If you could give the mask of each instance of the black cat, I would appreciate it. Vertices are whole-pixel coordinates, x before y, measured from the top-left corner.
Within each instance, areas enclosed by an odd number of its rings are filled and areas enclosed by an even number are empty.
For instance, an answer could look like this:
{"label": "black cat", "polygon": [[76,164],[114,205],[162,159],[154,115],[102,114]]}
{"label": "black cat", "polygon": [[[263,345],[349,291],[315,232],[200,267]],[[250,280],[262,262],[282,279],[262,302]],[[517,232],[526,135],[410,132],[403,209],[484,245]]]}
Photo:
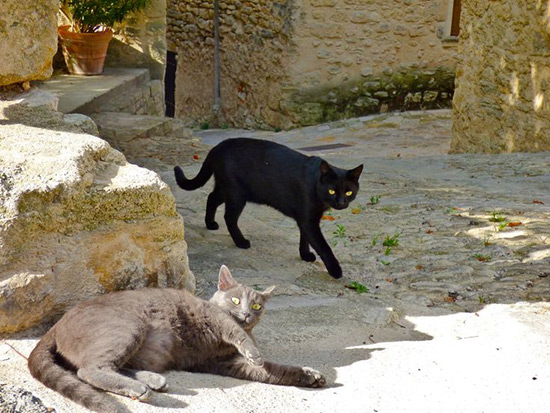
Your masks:
{"label": "black cat", "polygon": [[310,244],[321,258],[331,276],[339,279],[343,274],[339,263],[323,236],[319,224],[323,213],[330,208],[345,209],[355,197],[359,189],[358,181],[364,165],[348,170],[333,167],[320,158],[307,156],[277,143],[262,140],[242,138],[224,140],[209,152],[199,173],[194,179],[188,180],[180,167],[176,166],[174,170],[177,183],[184,190],[194,190],[204,185],[214,173],[215,180],[214,190],[208,195],[205,220],[208,229],[214,230],[220,228],[215,221],[215,214],[218,206],[225,202],[225,221],[229,232],[236,245],[241,248],[250,248],[250,243],[242,234],[236,223],[247,201],[268,205],[295,219],[300,230],[300,255],[303,260],[311,262],[315,260],[315,255],[308,249]]}

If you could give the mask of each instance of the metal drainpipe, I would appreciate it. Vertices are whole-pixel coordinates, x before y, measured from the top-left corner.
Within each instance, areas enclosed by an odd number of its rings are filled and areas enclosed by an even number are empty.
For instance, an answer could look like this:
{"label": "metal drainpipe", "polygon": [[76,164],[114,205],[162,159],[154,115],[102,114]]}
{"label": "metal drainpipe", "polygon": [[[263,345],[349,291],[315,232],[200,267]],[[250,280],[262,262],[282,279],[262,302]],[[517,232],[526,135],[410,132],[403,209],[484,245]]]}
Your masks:
{"label": "metal drainpipe", "polygon": [[219,40],[219,0],[214,0],[214,31],[215,49],[214,62],[215,66],[214,91],[215,92],[213,110],[216,117],[218,116],[220,108],[220,71]]}

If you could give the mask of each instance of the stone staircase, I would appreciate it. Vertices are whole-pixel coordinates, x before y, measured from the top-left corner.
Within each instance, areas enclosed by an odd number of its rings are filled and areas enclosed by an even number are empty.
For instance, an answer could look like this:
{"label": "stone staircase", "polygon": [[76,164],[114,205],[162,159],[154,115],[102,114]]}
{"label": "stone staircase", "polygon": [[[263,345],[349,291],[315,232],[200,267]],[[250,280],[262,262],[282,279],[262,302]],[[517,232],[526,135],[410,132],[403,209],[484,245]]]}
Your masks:
{"label": "stone staircase", "polygon": [[164,104],[162,82],[158,80],[151,80],[149,70],[138,68],[106,68],[104,73],[100,76],[80,76],[65,74],[59,74],[46,81],[38,83],[38,88],[51,93],[59,99],[58,110],[63,113],[78,113],[88,115],[102,111],[111,111],[160,116],[164,116]]}
{"label": "stone staircase", "polygon": [[202,144],[198,138],[193,137],[192,131],[185,126],[182,122],[174,118],[154,116],[137,115],[115,112],[101,112],[91,116],[98,127],[100,137],[104,139],[125,155],[129,162],[157,171],[166,170],[171,170],[174,165],[178,164],[183,165],[191,163],[208,149],[206,145]]}
{"label": "stone staircase", "polygon": [[[205,148],[198,139],[194,139],[191,131],[179,120],[164,116],[164,108],[162,82],[158,80],[151,80],[148,69],[106,68],[102,76],[77,76],[61,74],[39,84],[40,89],[51,93],[59,99],[58,110],[63,113],[77,113],[86,115],[92,118],[98,128],[99,136],[125,155],[128,161],[157,171],[161,169],[171,169],[173,165],[191,163]],[[167,164],[158,164],[164,160]]]}

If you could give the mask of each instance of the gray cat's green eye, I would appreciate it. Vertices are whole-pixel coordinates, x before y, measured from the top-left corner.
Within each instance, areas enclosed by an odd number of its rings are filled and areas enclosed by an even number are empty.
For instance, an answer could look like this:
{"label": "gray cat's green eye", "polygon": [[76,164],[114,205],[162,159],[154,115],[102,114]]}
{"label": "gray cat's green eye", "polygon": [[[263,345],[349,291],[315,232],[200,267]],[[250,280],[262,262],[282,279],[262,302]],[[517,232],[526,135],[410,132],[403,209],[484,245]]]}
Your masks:
{"label": "gray cat's green eye", "polygon": [[233,304],[238,305],[240,304],[240,299],[236,297],[232,297],[232,300]]}
{"label": "gray cat's green eye", "polygon": [[261,309],[262,308],[261,304],[257,303],[254,303],[251,307],[252,309],[257,311]]}

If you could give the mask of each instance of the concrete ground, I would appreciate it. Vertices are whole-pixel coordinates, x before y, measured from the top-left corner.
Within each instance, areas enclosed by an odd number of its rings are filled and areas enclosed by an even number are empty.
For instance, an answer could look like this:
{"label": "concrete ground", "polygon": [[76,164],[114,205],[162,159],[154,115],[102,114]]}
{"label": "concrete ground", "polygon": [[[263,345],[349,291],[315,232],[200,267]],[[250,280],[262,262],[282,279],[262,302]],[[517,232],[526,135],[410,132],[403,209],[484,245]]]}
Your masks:
{"label": "concrete ground", "polygon": [[[218,267],[225,263],[239,281],[257,287],[277,286],[276,293],[255,332],[264,358],[281,363],[310,366],[327,375],[327,387],[313,390],[252,383],[230,378],[180,372],[167,372],[170,392],[155,395],[150,406],[118,397],[122,408],[134,412],[280,412],[548,412],[550,398],[550,154],[474,155],[448,155],[451,119],[449,110],[368,117],[279,133],[224,130],[197,131],[195,140],[177,137],[150,140],[155,148],[135,144],[135,152],[126,154],[131,161],[157,171],[173,188],[180,214],[184,217],[191,267],[197,278],[197,294],[206,298],[214,292]],[[223,222],[222,206],[218,213],[219,231],[208,231],[204,225],[204,209],[211,184],[190,193],[176,188],[171,169],[177,161],[190,176],[195,176],[210,146],[230,136],[251,136],[275,140],[312,155],[321,156],[337,166],[350,168],[365,163],[359,196],[348,210],[332,212],[321,228],[343,266],[344,278],[336,281],[327,274],[321,262],[303,263],[298,256],[298,231],[294,222],[267,207],[248,204],[240,220],[240,227],[253,246],[246,251],[234,247]],[[25,358],[38,340],[36,336],[15,338],[0,344],[0,382],[25,387],[58,412],[85,412],[33,380],[26,370]],[[362,294],[345,287],[355,280],[369,289]],[[398,244],[388,247],[382,244],[393,238]]]}

